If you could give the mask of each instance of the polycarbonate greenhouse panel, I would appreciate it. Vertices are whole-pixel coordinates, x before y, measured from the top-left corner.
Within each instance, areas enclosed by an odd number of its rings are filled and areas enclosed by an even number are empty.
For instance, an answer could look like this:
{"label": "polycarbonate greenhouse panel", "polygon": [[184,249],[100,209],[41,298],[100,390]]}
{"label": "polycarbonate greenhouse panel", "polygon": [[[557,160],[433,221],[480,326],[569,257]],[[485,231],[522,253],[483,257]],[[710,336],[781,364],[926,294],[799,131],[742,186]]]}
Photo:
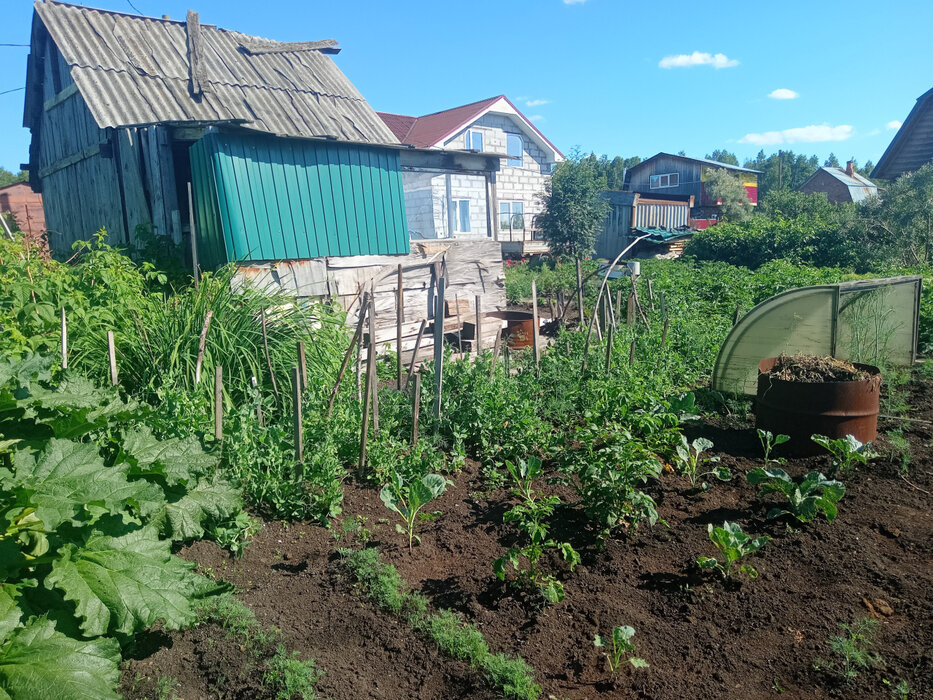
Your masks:
{"label": "polycarbonate greenhouse panel", "polygon": [[191,147],[192,174],[198,226],[198,240],[205,266],[215,267],[226,262],[255,262],[340,256],[408,254],[409,246],[398,151],[352,143],[318,141],[211,132]]}
{"label": "polycarbonate greenhouse panel", "polygon": [[920,298],[922,277],[912,276],[857,281],[792,289],[770,298],[755,307],[734,326],[722,345],[713,372],[712,389],[725,392],[755,395],[757,388],[757,366],[762,359],[783,353],[828,356],[884,367],[892,365],[911,365],[916,358]]}

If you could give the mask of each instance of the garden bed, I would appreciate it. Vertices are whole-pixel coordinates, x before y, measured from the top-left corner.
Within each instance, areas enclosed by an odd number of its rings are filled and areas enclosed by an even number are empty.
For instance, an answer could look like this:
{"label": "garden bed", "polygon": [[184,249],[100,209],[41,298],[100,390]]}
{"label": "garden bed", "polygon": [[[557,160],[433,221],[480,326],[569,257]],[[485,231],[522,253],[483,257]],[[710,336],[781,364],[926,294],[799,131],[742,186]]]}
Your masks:
{"label": "garden bed", "polygon": [[[707,493],[692,493],[685,478],[668,472],[647,487],[668,527],[641,528],[635,537],[610,540],[601,550],[578,510],[558,508],[552,520],[552,534],[573,544],[583,560],[573,573],[554,561],[565,588],[566,600],[549,606],[495,578],[491,563],[514,543],[515,529],[502,523],[503,513],[515,503],[507,488],[488,491],[473,461],[453,477],[454,485],[427,509],[441,511],[437,518],[417,524],[423,542],[410,553],[374,488],[347,484],[343,520],[328,530],[314,525],[267,523],[239,561],[207,541],[182,550],[205,571],[234,583],[261,622],[281,629],[288,647],[314,659],[325,674],[316,687],[320,696],[334,698],[494,698],[477,671],[441,655],[433,644],[367,601],[340,565],[337,547],[377,547],[410,585],[425,594],[435,606],[456,610],[483,633],[493,651],[522,656],[534,669],[544,697],[570,698],[615,697],[673,698],[768,697],[888,697],[899,682],[906,681],[912,698],[933,694],[933,516],[930,508],[933,467],[929,449],[933,417],[933,387],[926,381],[910,384],[911,420],[903,430],[913,454],[907,482],[885,436],[876,447],[887,453],[845,480],[847,489],[833,524],[820,517],[808,523],[764,519],[774,497],[758,498],[743,474],[762,465],[761,450],[750,422],[720,416],[685,432],[713,440],[713,453],[737,475],[730,483],[715,482]],[[204,628],[166,635],[155,653],[132,662],[124,675],[124,692],[135,673],[178,676],[178,697],[256,697],[245,690],[204,689],[182,671],[192,667],[192,649],[203,643]],[[746,533],[773,538],[751,561],[761,576],[724,582],[716,573],[698,571],[696,557],[716,554],[707,536],[707,523],[738,522]],[[882,659],[846,683],[824,663],[839,660],[828,647],[828,638],[844,634],[839,625],[871,616],[879,622],[871,651]],[[623,666],[613,677],[592,639],[618,625],[633,625],[638,655],[651,665],[647,670]],[[814,470],[828,472],[828,456],[790,460],[782,467],[793,476]],[[552,487],[569,503],[573,493]]]}

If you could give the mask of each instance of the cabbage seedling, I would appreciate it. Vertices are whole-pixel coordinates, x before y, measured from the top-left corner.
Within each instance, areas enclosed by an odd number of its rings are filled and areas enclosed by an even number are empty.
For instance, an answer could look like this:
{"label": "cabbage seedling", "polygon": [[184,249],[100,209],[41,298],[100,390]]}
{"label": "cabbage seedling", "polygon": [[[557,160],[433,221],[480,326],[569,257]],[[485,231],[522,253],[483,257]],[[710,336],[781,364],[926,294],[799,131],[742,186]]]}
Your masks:
{"label": "cabbage seedling", "polygon": [[[712,448],[714,444],[710,440],[700,437],[689,443],[684,435],[680,436],[681,443],[676,446],[677,460],[679,464],[681,473],[687,476],[692,488],[696,488],[697,479],[709,475],[713,476],[722,481],[730,481],[732,477],[731,471],[723,466],[716,466],[710,471],[699,473],[699,467],[702,453]],[[706,463],[715,463],[719,461],[719,456],[706,458]],[[709,483],[703,482],[701,488],[706,491],[709,487]]]}
{"label": "cabbage seedling", "polygon": [[649,664],[642,658],[633,655],[637,649],[631,640],[635,633],[635,629],[630,626],[617,626],[612,630],[611,645],[607,644],[607,640],[597,633],[594,639],[594,647],[611,647],[605,653],[611,673],[615,673],[623,660],[628,661],[634,668],[648,668]]}
{"label": "cabbage seedling", "polygon": [[[785,434],[774,435],[770,431],[757,429],[757,434],[763,449],[765,463],[766,467],[771,460],[770,455],[774,448],[789,441],[790,437]],[[780,463],[783,460],[774,460]]]}
{"label": "cabbage seedling", "polygon": [[839,481],[826,479],[824,475],[818,472],[810,472],[797,481],[793,480],[783,469],[763,469],[759,467],[746,474],[748,482],[755,485],[762,484],[757,496],[761,497],[770,493],[779,493],[784,495],[788,502],[785,508],[771,508],[766,517],[771,519],[791,514],[801,522],[809,522],[822,511],[829,523],[834,520],[838,512],[836,504],[845,494],[845,485]]}
{"label": "cabbage seedling", "polygon": [[853,472],[858,464],[866,465],[868,460],[876,456],[871,449],[871,443],[863,443],[850,434],[845,436],[845,438],[833,439],[817,434],[813,434],[810,439],[830,452],[834,474],[840,473],[844,476],[848,476]]}
{"label": "cabbage seedling", "polygon": [[401,475],[396,474],[393,482],[384,486],[380,493],[380,497],[386,507],[400,515],[405,524],[404,529],[400,524],[396,524],[396,531],[408,535],[410,552],[415,539],[420,545],[420,538],[413,533],[418,514],[422,507],[443,493],[446,488],[447,482],[443,477],[437,474],[427,474],[419,479],[415,478],[408,482],[404,482]]}
{"label": "cabbage seedling", "polygon": [[[722,527],[716,527],[712,524],[708,525],[709,538],[720,551],[723,558],[722,565],[716,558],[704,557],[697,558],[697,563],[701,569],[718,569],[726,579],[730,578],[732,573],[732,566],[740,559],[759,550],[771,538],[764,536],[753,539],[742,531],[739,524],[725,521]],[[744,564],[739,569],[751,578],[755,578],[759,575],[752,566]]]}

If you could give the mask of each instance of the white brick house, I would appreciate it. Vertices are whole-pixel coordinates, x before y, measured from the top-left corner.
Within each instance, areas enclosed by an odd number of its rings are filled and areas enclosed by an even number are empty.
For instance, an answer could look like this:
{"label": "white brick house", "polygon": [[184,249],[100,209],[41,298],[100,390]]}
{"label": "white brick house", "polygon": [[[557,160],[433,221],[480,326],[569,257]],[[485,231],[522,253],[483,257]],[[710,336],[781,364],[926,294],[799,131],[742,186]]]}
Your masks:
{"label": "white brick house", "polygon": [[541,196],[555,164],[565,159],[562,153],[503,95],[420,117],[383,113],[378,113],[402,143],[422,149],[478,152],[501,157],[498,173],[482,173],[454,167],[439,169],[403,167],[403,181],[409,230],[412,238],[464,238],[491,237],[504,243],[503,250],[522,252],[528,248],[521,241],[531,242],[535,229],[535,217],[541,210]]}

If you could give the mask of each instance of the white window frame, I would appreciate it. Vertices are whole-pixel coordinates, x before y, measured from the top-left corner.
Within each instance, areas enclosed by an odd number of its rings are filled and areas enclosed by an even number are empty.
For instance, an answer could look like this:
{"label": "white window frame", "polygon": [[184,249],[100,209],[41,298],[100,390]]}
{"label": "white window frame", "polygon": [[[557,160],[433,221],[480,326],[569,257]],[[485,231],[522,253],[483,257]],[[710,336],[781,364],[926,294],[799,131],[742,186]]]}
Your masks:
{"label": "white window frame", "polygon": [[[524,163],[524,139],[521,134],[513,132],[506,132],[506,148],[507,156],[511,156],[506,161],[506,165],[510,167],[522,168]],[[509,140],[512,138],[517,138],[520,146],[520,151],[518,159],[515,159],[509,151]]]}
{"label": "white window frame", "polygon": [[[524,200],[508,200],[506,201],[500,200],[499,222],[500,230],[512,233],[516,231],[523,231],[528,227],[525,223]],[[512,226],[513,217],[517,215],[522,215],[523,225],[521,229],[513,229]],[[509,210],[507,215],[508,217],[508,226],[502,226],[502,219],[503,215],[502,206],[507,206]],[[519,205],[523,211],[520,212],[514,211],[515,205]]]}
{"label": "white window frame", "polygon": [[[470,204],[470,199],[452,199],[451,204],[453,211],[453,229],[452,233],[471,233]],[[466,230],[462,230],[461,208],[466,206]]]}
{"label": "white window frame", "polygon": [[[476,150],[480,152],[484,151],[485,142],[484,131],[474,128],[470,128],[465,133],[465,150]],[[473,139],[474,135],[479,137],[480,141],[480,149],[473,148]]]}
{"label": "white window frame", "polygon": [[657,189],[677,187],[679,186],[679,173],[674,172],[654,175],[649,176],[649,185],[650,189]]}

